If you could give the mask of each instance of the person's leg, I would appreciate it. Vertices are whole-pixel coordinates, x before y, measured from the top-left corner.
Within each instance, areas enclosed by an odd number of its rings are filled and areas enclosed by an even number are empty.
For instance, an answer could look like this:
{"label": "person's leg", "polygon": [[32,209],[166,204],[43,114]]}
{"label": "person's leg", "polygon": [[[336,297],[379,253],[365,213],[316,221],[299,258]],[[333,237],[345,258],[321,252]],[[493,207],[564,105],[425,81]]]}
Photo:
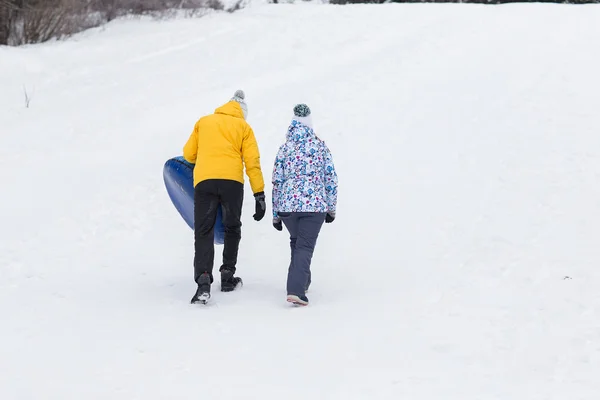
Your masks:
{"label": "person's leg", "polygon": [[294,295],[301,298],[305,296],[305,292],[308,285],[311,273],[310,270],[312,258],[318,237],[322,226],[325,220],[325,213],[299,213],[297,217],[297,228],[292,267],[288,279],[288,283],[287,287],[288,295]]}
{"label": "person's leg", "polygon": [[236,285],[242,281],[233,277],[236,271],[239,248],[241,237],[241,216],[243,203],[244,187],[240,182],[225,180],[219,181],[219,196],[222,209],[222,213],[223,225],[225,230],[223,256],[223,263],[220,269],[221,273],[221,283],[223,291],[229,291],[234,290]]}
{"label": "person's leg", "polygon": [[299,213],[279,213],[280,218],[288,231],[290,235],[290,263],[288,269],[287,283],[286,286],[288,294],[290,293],[290,286],[293,286],[292,280],[296,279],[295,263],[295,253],[298,233],[299,221]]}
{"label": "person's leg", "polygon": [[293,267],[294,256],[296,240],[297,240],[297,226],[298,226],[296,217],[292,218],[293,213],[285,212],[278,213],[279,218],[281,218],[282,222],[288,231],[290,235],[290,263],[288,269],[288,280],[290,272]]}
{"label": "person's leg", "polygon": [[200,183],[195,187],[194,198],[194,229],[195,245],[194,268],[194,279],[198,286],[198,290],[191,302],[197,301],[197,296],[202,292],[210,293],[210,285],[213,281],[212,273],[214,260],[214,226],[216,218],[218,203],[218,198],[214,187],[214,183],[210,181],[205,181]]}
{"label": "person's leg", "polygon": [[297,222],[293,234],[290,230],[290,251],[291,249],[290,258],[290,263],[288,269],[288,281],[290,272],[293,267],[294,259],[294,255],[296,246],[297,236]]}

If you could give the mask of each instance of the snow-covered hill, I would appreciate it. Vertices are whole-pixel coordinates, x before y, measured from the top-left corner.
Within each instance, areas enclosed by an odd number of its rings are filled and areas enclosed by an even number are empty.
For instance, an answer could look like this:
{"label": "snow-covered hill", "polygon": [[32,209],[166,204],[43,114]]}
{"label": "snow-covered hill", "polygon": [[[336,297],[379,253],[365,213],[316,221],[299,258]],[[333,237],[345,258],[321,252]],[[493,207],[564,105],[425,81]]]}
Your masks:
{"label": "snow-covered hill", "polygon": [[[600,156],[599,69],[600,8],[557,5],[436,5],[332,6],[299,4],[254,6],[235,14],[216,14],[201,19],[117,21],[64,42],[0,50],[0,400],[128,399],[229,399],[592,400],[600,398]],[[273,229],[269,220],[252,221],[252,197],[247,188],[239,268],[246,285],[239,293],[215,293],[212,307],[191,306],[193,236],[170,202],[161,179],[164,161],[179,154],[196,120],[229,99],[237,88],[246,90],[251,123],[259,141],[265,178],[269,182],[275,152],[283,140],[293,105],[304,101],[312,107],[316,128],[333,152],[340,179],[338,219],[323,230],[314,259],[310,307],[292,310],[284,301],[288,251],[288,236]],[[23,86],[31,95],[30,108],[25,108]]]}

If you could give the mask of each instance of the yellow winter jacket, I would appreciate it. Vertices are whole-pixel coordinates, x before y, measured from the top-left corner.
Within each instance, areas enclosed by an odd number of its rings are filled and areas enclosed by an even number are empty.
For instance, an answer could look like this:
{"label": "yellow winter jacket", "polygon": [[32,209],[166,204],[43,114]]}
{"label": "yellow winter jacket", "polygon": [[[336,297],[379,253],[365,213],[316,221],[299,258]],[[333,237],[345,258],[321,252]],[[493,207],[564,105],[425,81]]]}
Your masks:
{"label": "yellow winter jacket", "polygon": [[195,163],[194,174],[194,186],[205,180],[212,179],[220,179],[233,180],[244,184],[243,169],[243,163],[254,194],[264,191],[264,181],[260,163],[260,154],[253,130],[245,120],[241,106],[236,101],[231,101],[216,109],[215,113],[201,118],[197,122],[188,140],[183,149],[183,156],[189,163]]}

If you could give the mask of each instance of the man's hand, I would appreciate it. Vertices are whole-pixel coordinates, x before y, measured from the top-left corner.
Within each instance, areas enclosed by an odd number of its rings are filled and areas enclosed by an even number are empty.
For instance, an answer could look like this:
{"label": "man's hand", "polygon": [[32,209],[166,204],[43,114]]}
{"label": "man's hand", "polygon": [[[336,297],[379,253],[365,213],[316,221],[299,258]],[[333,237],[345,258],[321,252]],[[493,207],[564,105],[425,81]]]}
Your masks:
{"label": "man's hand", "polygon": [[266,209],[265,195],[263,191],[258,193],[254,194],[255,200],[255,213],[252,217],[257,221],[261,221],[265,215]]}

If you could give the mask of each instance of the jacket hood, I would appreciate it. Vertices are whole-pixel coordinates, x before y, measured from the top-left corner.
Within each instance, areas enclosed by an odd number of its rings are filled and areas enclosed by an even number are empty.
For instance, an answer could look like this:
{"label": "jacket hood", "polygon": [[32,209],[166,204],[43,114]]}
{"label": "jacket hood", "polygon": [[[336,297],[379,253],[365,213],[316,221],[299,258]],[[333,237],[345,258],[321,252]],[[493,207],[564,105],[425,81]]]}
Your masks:
{"label": "jacket hood", "polygon": [[235,101],[231,101],[219,107],[215,110],[215,114],[222,114],[244,119],[244,114],[242,109],[239,103]]}
{"label": "jacket hood", "polygon": [[290,125],[286,136],[286,140],[289,141],[302,142],[311,139],[316,139],[316,136],[312,128],[295,119],[293,119]]}

